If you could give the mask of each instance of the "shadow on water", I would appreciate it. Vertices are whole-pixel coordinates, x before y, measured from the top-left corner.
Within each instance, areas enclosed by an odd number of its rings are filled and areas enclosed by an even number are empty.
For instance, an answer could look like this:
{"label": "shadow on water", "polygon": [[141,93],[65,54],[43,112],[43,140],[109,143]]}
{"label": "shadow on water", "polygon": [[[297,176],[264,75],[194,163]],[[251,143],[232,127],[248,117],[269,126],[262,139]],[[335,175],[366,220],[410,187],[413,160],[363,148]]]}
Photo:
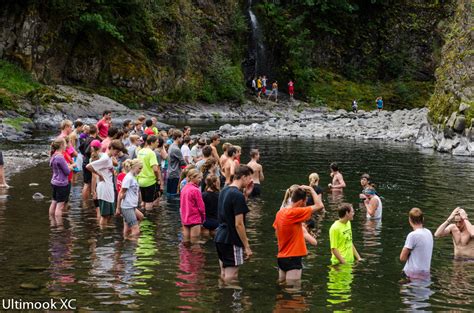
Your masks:
{"label": "shadow on water", "polygon": [[[12,177],[10,183],[14,188],[0,191],[0,264],[2,275],[0,290],[1,296],[43,301],[47,297],[75,298],[79,308],[92,310],[209,311],[272,311],[276,312],[334,310],[351,310],[374,311],[380,308],[381,299],[386,310],[474,310],[474,263],[454,261],[452,242],[448,238],[436,240],[433,256],[431,281],[425,284],[400,284],[402,264],[397,259],[410,228],[407,221],[407,210],[417,205],[426,213],[426,225],[433,233],[440,222],[444,221],[455,206],[464,206],[473,217],[474,195],[465,191],[474,184],[474,164],[472,160],[422,152],[408,145],[343,141],[259,140],[252,138],[233,141],[243,147],[242,163],[248,161],[246,155],[251,148],[259,147],[266,178],[261,199],[249,201],[250,212],[247,217],[248,234],[254,255],[242,268],[238,285],[233,288],[223,288],[218,281],[219,265],[212,240],[192,245],[182,245],[178,202],[163,199],[159,209],[147,213],[141,225],[141,235],[137,241],[123,241],[122,236],[122,220],[118,218],[104,230],[98,226],[94,210],[80,201],[80,185],[73,187],[70,208],[62,220],[51,223],[48,218],[50,169],[44,163]],[[308,247],[309,255],[305,258],[301,289],[278,287],[276,263],[277,246],[272,224],[286,188],[295,183],[306,183],[310,172],[319,172],[322,188],[329,183],[329,164],[332,160],[338,162],[348,186],[342,194],[329,194],[326,189],[323,196],[327,212],[317,218],[318,247]],[[343,201],[353,203],[356,213],[352,226],[354,242],[364,260],[353,266],[330,267],[329,228],[337,218],[337,205]],[[376,182],[378,191],[383,197],[383,221],[367,221],[359,199],[359,177],[362,172],[369,172]],[[39,191],[47,197],[41,201],[34,201],[31,196]],[[28,186],[34,182],[39,186]]]}

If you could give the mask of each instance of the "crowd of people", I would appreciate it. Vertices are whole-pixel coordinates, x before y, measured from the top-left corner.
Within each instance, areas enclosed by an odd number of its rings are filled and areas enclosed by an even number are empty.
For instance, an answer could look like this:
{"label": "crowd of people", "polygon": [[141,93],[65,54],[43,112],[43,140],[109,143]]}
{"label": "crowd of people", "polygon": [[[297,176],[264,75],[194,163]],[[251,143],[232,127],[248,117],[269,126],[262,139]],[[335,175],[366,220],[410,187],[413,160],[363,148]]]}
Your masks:
{"label": "crowd of people", "polygon": [[[249,164],[240,164],[242,148],[226,142],[222,144],[223,155],[219,154],[220,137],[217,133],[208,139],[200,137],[191,140],[191,129],[188,125],[182,129],[158,130],[156,119],[143,116],[134,121],[126,120],[118,127],[112,124],[112,112],[105,111],[102,118],[95,124],[86,125],[79,120],[73,122],[66,120],[60,124],[61,131],[51,144],[50,165],[52,169],[52,200],[49,211],[52,222],[59,223],[64,212],[67,208],[71,185],[77,182],[77,176],[82,173],[83,181],[82,198],[93,203],[99,224],[103,226],[109,224],[114,216],[120,216],[123,220],[123,238],[134,240],[140,235],[140,223],[144,218],[146,212],[160,206],[160,197],[166,192],[167,197],[179,199],[183,243],[195,243],[206,237],[213,236],[220,265],[220,277],[225,282],[235,281],[238,277],[239,267],[253,254],[247,234],[245,218],[250,209],[247,204],[248,198],[260,196],[264,179],[263,167],[260,163],[260,152],[256,149],[251,150]],[[317,173],[310,173],[307,184],[290,186],[286,192],[273,224],[278,243],[277,262],[280,282],[293,285],[298,284],[302,273],[302,258],[308,254],[307,244],[315,247],[318,243],[313,231],[315,223],[313,217],[325,210],[322,195],[323,189],[319,184],[320,178]],[[429,277],[434,236],[423,225],[423,213],[418,207],[409,211],[409,223],[413,230],[407,237],[399,259],[405,263],[404,273],[410,280]],[[338,209],[339,218],[329,229],[331,260],[332,265],[358,262],[362,258],[352,241],[351,222],[354,216],[354,207],[348,203],[341,203]],[[464,209],[456,208],[448,219],[435,232],[435,237],[452,236],[455,248],[455,257],[474,258],[474,227],[470,222]],[[362,174],[360,181],[362,191],[360,196],[367,220],[382,220],[382,198],[375,189],[375,185],[368,174]],[[332,194],[341,193],[347,185],[337,163],[330,163],[331,182],[327,185]]]}

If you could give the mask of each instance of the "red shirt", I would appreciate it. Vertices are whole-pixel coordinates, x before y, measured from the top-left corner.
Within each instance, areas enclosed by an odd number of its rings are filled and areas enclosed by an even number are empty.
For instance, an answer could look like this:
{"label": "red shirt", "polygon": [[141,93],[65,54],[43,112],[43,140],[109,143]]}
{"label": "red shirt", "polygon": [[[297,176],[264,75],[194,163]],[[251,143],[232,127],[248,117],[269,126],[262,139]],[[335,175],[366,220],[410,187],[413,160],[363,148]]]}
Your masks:
{"label": "red shirt", "polygon": [[148,128],[148,126],[144,131],[144,133],[150,136],[151,135],[155,135],[155,134],[152,128]]}
{"label": "red shirt", "polygon": [[120,192],[122,184],[123,181],[126,175],[127,174],[122,172],[118,174],[117,179],[116,186],[117,192]]}
{"label": "red shirt", "polygon": [[[73,160],[71,156],[65,151],[64,153],[63,151],[63,156],[67,163],[69,164],[73,164]],[[71,182],[72,181],[73,173],[75,173],[71,170],[68,176],[68,182]]]}
{"label": "red shirt", "polygon": [[96,126],[98,130],[99,137],[102,139],[105,139],[107,136],[108,135],[109,123],[106,122],[105,119],[102,118],[96,125]]}
{"label": "red shirt", "polygon": [[278,242],[278,258],[305,256],[307,255],[307,250],[302,227],[302,222],[309,220],[312,214],[312,207],[290,207],[286,208],[280,209],[276,215],[273,225],[274,226]]}

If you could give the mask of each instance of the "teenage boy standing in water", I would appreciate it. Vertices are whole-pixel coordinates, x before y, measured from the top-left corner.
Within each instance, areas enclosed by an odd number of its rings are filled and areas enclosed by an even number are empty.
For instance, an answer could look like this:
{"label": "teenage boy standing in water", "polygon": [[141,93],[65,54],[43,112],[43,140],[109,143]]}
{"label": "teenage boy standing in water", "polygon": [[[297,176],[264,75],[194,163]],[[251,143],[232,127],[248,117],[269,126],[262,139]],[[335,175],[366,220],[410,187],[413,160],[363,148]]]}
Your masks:
{"label": "teenage boy standing in water", "polygon": [[439,226],[435,233],[436,238],[446,237],[451,235],[454,246],[454,254],[455,258],[470,259],[474,259],[474,227],[468,219],[468,217],[464,209],[457,207],[445,222]]}
{"label": "teenage boy standing in water", "polygon": [[[277,257],[279,272],[279,283],[298,284],[301,278],[302,270],[302,257],[307,256],[307,251],[302,223],[309,220],[312,214],[323,207],[318,196],[313,188],[309,186],[299,186],[293,193],[291,197],[291,205],[287,207],[280,209],[277,213],[273,224],[278,242],[278,253]],[[307,196],[307,192],[310,193],[315,205],[311,206],[305,206]]]}
{"label": "teenage boy standing in water", "polygon": [[330,175],[332,179],[332,183],[328,184],[328,187],[332,189],[333,190],[337,190],[342,191],[346,186],[346,184],[343,178],[343,176],[340,172],[337,163],[334,162],[330,164],[330,168],[331,172]]}
{"label": "teenage boy standing in water", "polygon": [[252,177],[254,185],[253,191],[252,192],[251,197],[256,197],[260,196],[261,192],[261,189],[260,184],[264,179],[263,169],[262,165],[258,163],[258,162],[260,158],[259,150],[257,149],[252,149],[250,153],[251,159],[251,161],[247,164],[253,171]]}
{"label": "teenage boy standing in water", "polygon": [[239,266],[244,263],[244,253],[246,258],[251,257],[252,253],[246,232],[245,221],[245,216],[249,211],[246,200],[252,192],[253,186],[252,176],[253,172],[251,168],[245,165],[241,165],[236,168],[233,182],[220,192],[218,203],[218,216],[219,226],[216,231],[215,240],[220,266],[220,276],[223,281],[227,283],[238,279]]}
{"label": "teenage boy standing in water", "polygon": [[410,279],[429,279],[431,262],[433,247],[433,237],[430,231],[423,226],[424,218],[421,209],[417,208],[412,208],[409,213],[409,223],[413,230],[413,231],[408,234],[405,244],[400,255],[400,261],[405,262],[406,263],[403,269],[404,274]]}
{"label": "teenage boy standing in water", "polygon": [[351,204],[347,203],[342,203],[338,209],[339,220],[335,221],[331,227],[329,232],[330,238],[330,244],[332,256],[331,261],[332,265],[341,264],[353,263],[354,259],[360,262],[361,258],[352,240],[352,235],[351,222],[354,216],[354,210]]}

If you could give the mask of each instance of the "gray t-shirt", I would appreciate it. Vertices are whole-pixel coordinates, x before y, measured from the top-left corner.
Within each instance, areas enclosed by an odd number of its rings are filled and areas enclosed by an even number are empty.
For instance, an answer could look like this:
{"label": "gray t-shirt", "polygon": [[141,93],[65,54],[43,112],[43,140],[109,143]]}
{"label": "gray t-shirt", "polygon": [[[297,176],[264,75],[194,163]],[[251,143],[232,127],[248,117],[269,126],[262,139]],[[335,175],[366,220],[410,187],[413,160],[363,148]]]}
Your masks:
{"label": "gray t-shirt", "polygon": [[126,208],[135,208],[138,206],[139,194],[139,185],[136,179],[132,174],[133,173],[128,173],[124,178],[123,182],[122,183],[122,188],[126,188],[127,190],[124,198],[122,201],[121,207]]}
{"label": "gray t-shirt", "polygon": [[168,152],[169,154],[169,166],[168,171],[169,175],[168,177],[174,179],[172,178],[178,179],[180,178],[181,170],[181,166],[185,166],[186,164],[180,149],[174,142],[169,148]]}
{"label": "gray t-shirt", "polygon": [[433,238],[432,233],[427,228],[421,228],[416,230],[409,233],[406,239],[404,247],[405,247],[411,250],[409,257],[407,261],[403,270],[408,277],[419,274],[428,274],[430,270],[431,261],[433,248]]}

